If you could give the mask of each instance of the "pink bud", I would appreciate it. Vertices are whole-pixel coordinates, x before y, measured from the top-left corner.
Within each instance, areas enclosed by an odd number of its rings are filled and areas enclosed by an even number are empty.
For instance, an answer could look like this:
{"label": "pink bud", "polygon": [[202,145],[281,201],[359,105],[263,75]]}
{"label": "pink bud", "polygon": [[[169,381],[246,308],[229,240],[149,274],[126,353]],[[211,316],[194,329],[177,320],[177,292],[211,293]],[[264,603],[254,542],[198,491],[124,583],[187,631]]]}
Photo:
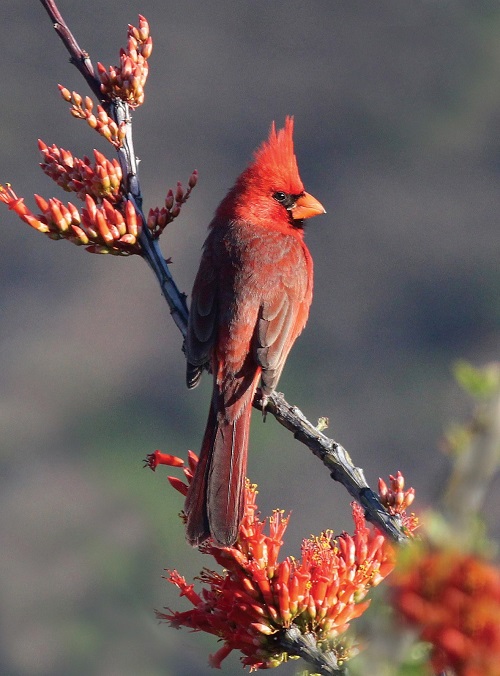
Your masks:
{"label": "pink bud", "polygon": [[127,50],[129,54],[134,61],[136,60],[133,56],[134,53],[137,54],[138,45],[138,41],[133,35],[129,35],[128,40],[127,46]]}
{"label": "pink bud", "polygon": [[143,41],[147,40],[148,36],[149,36],[150,28],[148,23],[145,17],[141,15],[139,15],[139,29],[140,39]]}
{"label": "pink bud", "polygon": [[139,30],[134,26],[130,24],[128,24],[128,35],[133,37],[137,40],[139,40],[140,39]]}
{"label": "pink bud", "polygon": [[396,476],[390,475],[393,490],[398,491],[400,491],[404,489],[404,478],[400,471],[399,470]]}
{"label": "pink bud", "polygon": [[123,79],[128,78],[132,75],[133,69],[133,63],[130,57],[126,56],[123,60],[122,66],[121,73]]}
{"label": "pink bud", "polygon": [[151,207],[150,209],[147,218],[147,226],[149,230],[153,231],[156,227],[159,209],[157,207],[154,211]]}
{"label": "pink bud", "polygon": [[188,183],[189,188],[193,189],[196,185],[198,180],[198,171],[194,170],[189,178]]}
{"label": "pink bud", "polygon": [[405,504],[406,508],[410,507],[414,501],[415,497],[415,490],[411,487],[406,493],[405,500]]}
{"label": "pink bud", "polygon": [[140,51],[144,59],[149,59],[152,53],[153,45],[152,38],[150,37],[149,36],[145,43],[141,46]]}
{"label": "pink bud", "polygon": [[175,196],[175,200],[178,204],[183,202],[184,195],[184,191],[181,183],[179,181],[177,184]]}
{"label": "pink bud", "polygon": [[162,208],[159,212],[158,220],[157,221],[157,225],[160,230],[163,230],[167,224],[171,222],[172,218],[170,213],[166,208],[162,207]]}
{"label": "pink bud", "polygon": [[69,151],[62,149],[61,148],[60,153],[60,154],[65,165],[68,167],[72,168],[74,165],[74,159],[72,155]]}
{"label": "pink bud", "polygon": [[387,484],[385,482],[382,478],[379,478],[378,483],[378,491],[380,498],[383,503],[386,498],[387,498],[388,490]]}

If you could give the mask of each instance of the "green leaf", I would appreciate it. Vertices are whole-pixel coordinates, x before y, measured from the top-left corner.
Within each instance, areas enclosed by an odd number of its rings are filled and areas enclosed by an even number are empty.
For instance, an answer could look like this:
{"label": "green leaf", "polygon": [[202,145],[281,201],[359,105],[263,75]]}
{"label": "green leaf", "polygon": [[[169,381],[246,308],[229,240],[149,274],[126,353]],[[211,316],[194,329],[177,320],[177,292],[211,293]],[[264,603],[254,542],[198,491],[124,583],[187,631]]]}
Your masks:
{"label": "green leaf", "polygon": [[493,363],[481,368],[477,368],[465,360],[459,360],[454,366],[454,376],[461,387],[472,396],[479,399],[486,399],[492,397],[498,390],[500,386],[500,371],[499,364]]}

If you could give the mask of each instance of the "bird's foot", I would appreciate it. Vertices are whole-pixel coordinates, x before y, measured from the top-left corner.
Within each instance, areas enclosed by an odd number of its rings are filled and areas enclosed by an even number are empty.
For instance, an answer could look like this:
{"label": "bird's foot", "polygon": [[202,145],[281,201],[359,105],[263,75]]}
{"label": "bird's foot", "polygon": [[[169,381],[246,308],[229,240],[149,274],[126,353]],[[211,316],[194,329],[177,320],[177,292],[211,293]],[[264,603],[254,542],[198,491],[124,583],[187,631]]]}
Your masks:
{"label": "bird's foot", "polygon": [[261,396],[261,402],[260,400],[262,414],[263,422],[266,422],[267,412],[266,408],[269,400],[269,395],[265,394],[262,391]]}

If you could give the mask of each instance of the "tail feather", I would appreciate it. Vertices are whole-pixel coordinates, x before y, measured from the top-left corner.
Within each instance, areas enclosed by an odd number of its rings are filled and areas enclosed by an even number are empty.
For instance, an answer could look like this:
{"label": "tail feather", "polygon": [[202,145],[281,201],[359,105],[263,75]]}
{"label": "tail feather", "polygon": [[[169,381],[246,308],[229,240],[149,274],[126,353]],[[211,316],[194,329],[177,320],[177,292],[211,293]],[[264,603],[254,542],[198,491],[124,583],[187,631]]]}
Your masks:
{"label": "tail feather", "polygon": [[228,420],[218,416],[214,405],[211,406],[201,450],[199,462],[186,498],[185,511],[187,515],[186,534],[187,540],[195,547],[211,535],[220,546],[231,546],[236,541],[243,514],[249,431],[251,412],[250,400],[242,409],[236,419]]}
{"label": "tail feather", "polygon": [[207,491],[207,474],[212,454],[213,441],[215,430],[215,426],[216,416],[211,406],[197,466],[186,497],[184,510],[187,516],[186,531],[186,538],[191,545],[197,546],[210,536],[210,532],[208,520],[206,495]]}
{"label": "tail feather", "polygon": [[220,545],[231,546],[237,539],[239,526],[243,517],[244,503],[244,490],[246,475],[249,430],[251,411],[251,405],[246,405],[237,419],[228,423],[224,422],[218,425],[208,477],[207,488],[207,507],[209,527],[212,536]]}

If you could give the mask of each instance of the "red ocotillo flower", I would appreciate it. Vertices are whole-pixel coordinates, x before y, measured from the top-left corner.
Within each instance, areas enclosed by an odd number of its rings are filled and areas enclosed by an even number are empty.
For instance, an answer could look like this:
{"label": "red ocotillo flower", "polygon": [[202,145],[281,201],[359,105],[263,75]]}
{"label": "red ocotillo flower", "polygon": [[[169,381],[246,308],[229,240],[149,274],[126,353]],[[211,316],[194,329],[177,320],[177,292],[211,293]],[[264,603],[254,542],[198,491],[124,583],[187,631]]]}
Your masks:
{"label": "red ocotillo flower", "polygon": [[[199,577],[202,587],[200,593],[176,571],[169,571],[168,579],[192,605],[191,609],[181,612],[175,611],[157,612],[158,618],[177,628],[184,627],[213,634],[223,641],[223,647],[209,659],[213,667],[218,666],[232,650],[242,652],[242,663],[254,669],[276,666],[295,653],[288,639],[291,630],[314,641],[319,651],[333,655],[337,664],[353,655],[339,640],[351,621],[361,615],[370,604],[365,598],[371,588],[377,585],[392,571],[395,561],[395,548],[382,533],[366,524],[362,508],[353,502],[354,535],[343,533],[335,538],[331,530],[304,540],[301,549],[301,558],[288,557],[279,559],[288,518],[277,509],[267,521],[259,518],[256,502],[256,486],[246,481],[244,514],[236,543],[230,547],[218,547],[211,538],[199,546],[202,552],[214,558],[223,568],[221,574],[205,568]],[[184,468],[187,484],[175,477],[169,477],[170,483],[182,494],[186,493],[199,459],[190,452],[188,466]],[[146,464],[154,469],[160,464],[180,466],[182,460],[156,451],[147,458]]]}
{"label": "red ocotillo flower", "polygon": [[497,676],[500,671],[500,570],[476,555],[456,550],[444,549],[438,550],[425,546],[416,549],[402,568],[397,570],[393,579],[395,607],[410,624],[418,628],[421,639],[432,644],[431,661],[436,675],[450,668],[458,676]]}

